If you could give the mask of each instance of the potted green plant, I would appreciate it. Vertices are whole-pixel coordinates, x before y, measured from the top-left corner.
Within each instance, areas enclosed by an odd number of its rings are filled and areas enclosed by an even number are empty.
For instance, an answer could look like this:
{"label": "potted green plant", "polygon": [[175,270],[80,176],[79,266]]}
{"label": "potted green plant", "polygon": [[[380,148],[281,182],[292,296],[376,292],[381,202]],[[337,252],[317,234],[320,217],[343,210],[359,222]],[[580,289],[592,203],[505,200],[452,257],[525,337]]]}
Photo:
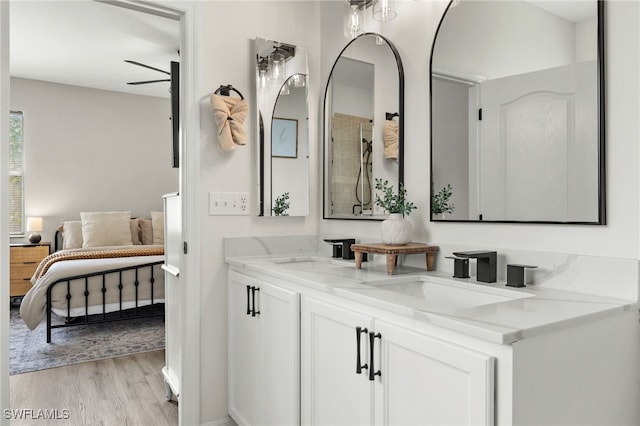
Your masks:
{"label": "potted green plant", "polygon": [[289,200],[290,196],[289,192],[285,192],[285,193],[277,197],[276,197],[272,211],[275,216],[288,216],[287,210],[289,209],[290,205]]}
{"label": "potted green plant", "polygon": [[404,245],[411,241],[411,236],[412,226],[410,221],[403,216],[410,215],[411,211],[417,208],[413,203],[407,200],[407,192],[402,183],[399,184],[397,193],[387,180],[376,179],[375,189],[382,192],[382,197],[376,193],[375,205],[383,209],[389,213],[389,218],[383,221],[381,225],[381,237],[383,243],[391,245]]}
{"label": "potted green plant", "polygon": [[449,201],[453,194],[452,185],[448,184],[436,193],[433,194],[431,202],[431,209],[433,214],[440,214],[444,218],[445,214],[454,212],[455,208],[454,204],[449,202]]}

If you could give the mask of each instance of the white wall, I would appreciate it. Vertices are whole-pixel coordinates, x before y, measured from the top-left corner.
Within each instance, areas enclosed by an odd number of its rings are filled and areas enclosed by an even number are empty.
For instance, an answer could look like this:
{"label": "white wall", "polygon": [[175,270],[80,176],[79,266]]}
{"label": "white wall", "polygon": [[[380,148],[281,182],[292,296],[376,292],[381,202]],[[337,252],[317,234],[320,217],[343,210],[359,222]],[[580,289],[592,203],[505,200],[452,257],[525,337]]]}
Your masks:
{"label": "white wall", "polygon": [[171,167],[171,131],[169,99],[120,93],[11,77],[10,109],[24,111],[25,175],[25,212],[27,216],[44,216],[43,241],[53,241],[55,230],[61,221],[79,219],[79,211],[131,210],[134,216],[150,216],[150,210],[162,210],[162,195],[178,189],[178,170]]}
{"label": "white wall", "polygon": [[[198,69],[201,104],[200,188],[201,192],[201,251],[202,255],[201,280],[201,423],[222,419],[227,416],[226,374],[227,366],[227,272],[223,257],[222,239],[227,236],[316,234],[322,207],[318,202],[320,184],[316,161],[318,127],[321,120],[319,93],[325,89],[319,71],[319,8],[316,2],[215,1],[199,3],[198,25],[199,63]],[[250,46],[255,36],[309,48],[309,149],[313,156],[310,166],[310,215],[305,217],[255,217],[257,196],[255,104],[252,94],[254,81],[254,59],[250,57]],[[244,125],[250,140],[247,145],[223,154],[218,148],[215,129],[209,110],[208,97],[220,84],[231,84],[243,93],[251,106],[251,116]],[[251,193],[251,216],[208,216],[208,195],[209,191],[246,191]]]}
{"label": "white wall", "polygon": [[[491,79],[498,78],[566,65],[573,63],[576,57],[576,35],[590,35],[584,31],[577,32],[573,23],[524,1],[464,1],[448,12],[438,37],[437,53],[434,57],[434,66],[447,70],[453,70],[467,74],[479,74]],[[585,25],[580,28],[587,30],[596,28]],[[465,30],[456,31],[450,30],[456,28]]]}
{"label": "white wall", "polygon": [[442,100],[436,109],[434,109],[433,120],[440,124],[434,129],[433,138],[444,142],[433,147],[433,156],[444,161],[433,162],[433,192],[438,192],[449,184],[453,187],[453,194],[450,201],[455,207],[454,212],[446,215],[446,219],[467,219],[471,218],[469,209],[470,201],[469,190],[470,184],[469,161],[469,128],[459,123],[467,123],[469,118],[469,86],[438,78],[433,88],[433,97]]}
{"label": "white wall", "polygon": [[[327,77],[336,57],[347,41],[342,34],[342,2],[229,2],[201,2],[199,12],[199,85],[202,91],[201,126],[201,206],[202,262],[201,423],[223,419],[227,414],[226,379],[226,317],[227,313],[226,266],[223,261],[222,238],[226,236],[326,234],[354,236],[358,238],[377,238],[380,225],[377,221],[321,220],[322,149],[319,144],[322,100]],[[607,1],[607,106],[608,226],[588,226],[430,223],[429,218],[429,57],[434,34],[447,1],[398,1],[398,19],[381,25],[368,18],[366,31],[380,31],[395,44],[404,62],[406,83],[405,100],[405,179],[409,197],[420,207],[410,217],[414,225],[416,241],[501,248],[513,248],[637,259],[639,254],[639,231],[640,189],[638,172],[640,129],[637,119],[640,115],[639,2]],[[251,191],[251,200],[256,199],[255,140],[251,138],[248,145],[229,153],[219,152],[208,107],[208,95],[221,84],[232,84],[246,94],[253,83],[253,68],[249,52],[250,40],[257,36],[309,47],[310,93],[311,206],[308,218],[208,216],[208,191]],[[255,129],[249,123],[246,128],[249,135],[255,135]]]}

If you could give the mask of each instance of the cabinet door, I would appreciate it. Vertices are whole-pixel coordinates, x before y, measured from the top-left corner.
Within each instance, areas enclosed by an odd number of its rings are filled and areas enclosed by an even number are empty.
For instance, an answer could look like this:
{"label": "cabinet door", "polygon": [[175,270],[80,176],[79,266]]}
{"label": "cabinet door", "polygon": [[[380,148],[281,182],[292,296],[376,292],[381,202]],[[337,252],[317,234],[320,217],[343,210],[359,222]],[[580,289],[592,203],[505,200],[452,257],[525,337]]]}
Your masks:
{"label": "cabinet door", "polygon": [[367,334],[363,333],[359,349],[356,344],[356,327],[371,329],[373,322],[370,316],[310,298],[302,298],[302,423],[306,425],[372,425],[372,411],[373,389],[368,379],[367,370],[363,369],[361,374],[356,374],[357,351],[360,351],[362,364],[368,361],[367,342]]}
{"label": "cabinet door", "polygon": [[375,324],[375,331],[380,334],[380,338],[376,338],[373,350],[375,358],[374,371],[381,370],[381,375],[375,377],[375,424],[380,425],[458,425],[493,425],[494,389],[494,358],[490,356],[461,347],[376,319]]}
{"label": "cabinet door", "polygon": [[261,402],[260,425],[295,425],[300,423],[300,325],[299,294],[274,285],[260,283],[258,293],[256,297],[256,310],[260,312],[256,317],[259,327],[260,350],[257,354],[259,359],[260,385],[259,398]]}
{"label": "cabinet door", "polygon": [[258,364],[257,360],[260,355],[258,349],[258,323],[257,318],[247,314],[249,307],[249,302],[246,278],[234,272],[229,272],[228,299],[228,384],[229,412],[232,418],[240,425],[258,425],[258,391],[260,384],[258,373]]}

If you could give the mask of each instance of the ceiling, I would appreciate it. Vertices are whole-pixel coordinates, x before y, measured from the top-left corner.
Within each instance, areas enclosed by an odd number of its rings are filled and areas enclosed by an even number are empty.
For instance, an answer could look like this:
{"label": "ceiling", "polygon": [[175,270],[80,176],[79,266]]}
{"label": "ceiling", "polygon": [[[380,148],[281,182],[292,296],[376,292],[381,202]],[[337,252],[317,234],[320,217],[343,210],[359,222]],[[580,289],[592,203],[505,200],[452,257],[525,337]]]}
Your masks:
{"label": "ceiling", "polygon": [[163,70],[170,71],[170,61],[179,61],[179,21],[96,1],[79,0],[75,1],[52,1],[12,0],[10,6],[10,76],[93,88],[160,97],[169,97],[169,82],[140,85],[128,85],[129,82],[165,79],[170,76],[160,72],[123,62],[130,59]]}

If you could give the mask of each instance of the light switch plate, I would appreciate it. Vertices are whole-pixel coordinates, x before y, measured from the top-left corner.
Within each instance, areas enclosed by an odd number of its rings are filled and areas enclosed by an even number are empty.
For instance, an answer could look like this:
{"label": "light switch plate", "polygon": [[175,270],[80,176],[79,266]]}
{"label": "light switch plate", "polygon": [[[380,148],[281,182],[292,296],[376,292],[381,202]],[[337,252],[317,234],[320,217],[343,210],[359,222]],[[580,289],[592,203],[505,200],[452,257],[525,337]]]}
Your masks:
{"label": "light switch plate", "polygon": [[209,192],[209,215],[249,215],[249,194],[245,192]]}

